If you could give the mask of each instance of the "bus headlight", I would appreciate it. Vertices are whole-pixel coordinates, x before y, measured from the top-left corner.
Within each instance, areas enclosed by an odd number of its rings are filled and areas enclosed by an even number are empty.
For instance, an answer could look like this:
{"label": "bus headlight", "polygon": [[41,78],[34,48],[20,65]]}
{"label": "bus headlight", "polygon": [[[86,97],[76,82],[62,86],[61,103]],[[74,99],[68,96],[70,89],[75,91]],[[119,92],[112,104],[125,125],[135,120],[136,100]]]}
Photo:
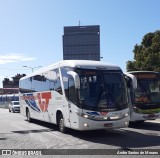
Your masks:
{"label": "bus headlight", "polygon": [[130,115],[127,113],[123,115],[125,116],[123,117],[128,117]]}
{"label": "bus headlight", "polygon": [[125,123],[126,127],[128,125],[128,121],[126,121]]}
{"label": "bus headlight", "polygon": [[83,116],[84,118],[88,118],[90,117],[86,114],[84,114]]}
{"label": "bus headlight", "polygon": [[86,123],[82,124],[86,127],[88,127],[90,126]]}
{"label": "bus headlight", "polygon": [[84,118],[89,119],[94,119],[96,117],[93,115],[91,115],[79,112],[76,112],[76,114]]}
{"label": "bus headlight", "polygon": [[112,120],[116,120],[120,118],[120,116],[112,116],[114,117],[109,117],[111,121]]}
{"label": "bus headlight", "polygon": [[77,114],[78,115],[85,118],[89,118],[89,115],[82,113],[78,112],[80,113],[76,112]]}
{"label": "bus headlight", "polygon": [[135,106],[133,106],[133,111],[139,113],[139,111],[137,107]]}

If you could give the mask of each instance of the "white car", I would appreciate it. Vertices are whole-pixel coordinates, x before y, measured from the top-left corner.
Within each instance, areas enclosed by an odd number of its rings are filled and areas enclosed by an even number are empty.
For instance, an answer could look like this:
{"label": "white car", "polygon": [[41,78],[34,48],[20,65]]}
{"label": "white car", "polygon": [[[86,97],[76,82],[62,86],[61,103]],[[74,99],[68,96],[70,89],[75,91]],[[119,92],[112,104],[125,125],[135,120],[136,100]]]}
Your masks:
{"label": "white car", "polygon": [[15,112],[20,112],[20,106],[19,101],[11,101],[11,103],[9,105],[9,112],[13,111],[12,112],[14,113]]}

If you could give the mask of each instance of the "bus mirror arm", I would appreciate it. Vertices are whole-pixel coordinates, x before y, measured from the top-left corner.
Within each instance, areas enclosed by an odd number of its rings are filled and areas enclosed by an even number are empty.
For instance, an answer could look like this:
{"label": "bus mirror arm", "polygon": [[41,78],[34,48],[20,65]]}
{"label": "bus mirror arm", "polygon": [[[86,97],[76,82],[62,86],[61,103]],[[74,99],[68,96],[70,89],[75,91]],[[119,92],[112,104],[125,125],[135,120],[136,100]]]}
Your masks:
{"label": "bus mirror arm", "polygon": [[125,74],[125,77],[128,88],[131,88],[136,89],[137,87],[137,80],[135,76],[131,74]]}
{"label": "bus mirror arm", "polygon": [[73,71],[68,71],[67,74],[71,75],[73,78],[75,83],[75,87],[76,89],[80,89],[80,79],[77,73]]}
{"label": "bus mirror arm", "polygon": [[127,86],[128,88],[132,88],[132,80],[128,77],[124,78],[126,79]]}

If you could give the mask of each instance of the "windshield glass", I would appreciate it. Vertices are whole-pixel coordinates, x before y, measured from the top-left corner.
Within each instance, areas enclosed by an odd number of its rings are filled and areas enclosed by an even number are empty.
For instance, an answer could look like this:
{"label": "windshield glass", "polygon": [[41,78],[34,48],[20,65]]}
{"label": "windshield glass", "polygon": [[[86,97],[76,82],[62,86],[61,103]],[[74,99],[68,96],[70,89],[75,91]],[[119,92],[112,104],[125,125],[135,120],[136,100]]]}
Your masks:
{"label": "windshield glass", "polygon": [[19,102],[13,102],[14,105],[19,105]]}
{"label": "windshield glass", "polygon": [[141,80],[137,80],[138,82],[137,88],[135,92],[135,103],[158,103],[159,105],[160,101],[160,79],[145,79]]}
{"label": "windshield glass", "polygon": [[80,80],[79,101],[83,109],[93,110],[102,111],[114,111],[123,109],[128,107],[127,100],[126,86],[124,78],[122,71],[118,71],[96,70],[76,69],[75,71],[77,72],[80,78]]}

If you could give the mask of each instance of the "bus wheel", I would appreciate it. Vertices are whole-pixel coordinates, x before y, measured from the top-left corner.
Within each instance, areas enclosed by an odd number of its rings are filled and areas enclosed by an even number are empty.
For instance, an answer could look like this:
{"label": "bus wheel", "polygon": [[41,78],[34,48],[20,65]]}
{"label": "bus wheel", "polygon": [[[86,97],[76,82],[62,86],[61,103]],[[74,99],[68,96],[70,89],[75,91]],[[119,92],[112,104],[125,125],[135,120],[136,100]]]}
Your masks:
{"label": "bus wheel", "polygon": [[27,108],[26,117],[27,115],[27,121],[30,122],[31,122],[30,112]]}
{"label": "bus wheel", "polygon": [[59,114],[58,121],[58,127],[60,132],[65,133],[66,131],[66,127],[64,125],[64,119],[62,114]]}

